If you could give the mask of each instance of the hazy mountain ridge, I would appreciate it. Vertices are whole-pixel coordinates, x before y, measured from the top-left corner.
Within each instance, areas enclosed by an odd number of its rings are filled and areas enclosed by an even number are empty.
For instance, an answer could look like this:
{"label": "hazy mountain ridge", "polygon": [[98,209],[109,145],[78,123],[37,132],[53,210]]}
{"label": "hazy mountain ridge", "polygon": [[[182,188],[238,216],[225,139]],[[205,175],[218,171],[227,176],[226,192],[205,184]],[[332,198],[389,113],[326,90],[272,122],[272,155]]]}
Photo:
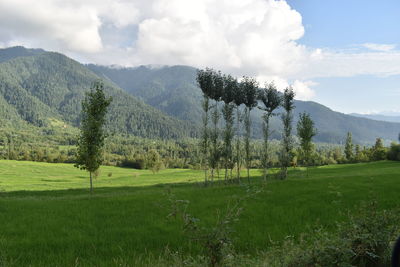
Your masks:
{"label": "hazy mountain ridge", "polygon": [[374,120],[383,121],[400,123],[400,116],[396,116],[390,115],[392,116],[387,115],[377,114],[364,114],[352,113],[348,115],[359,117],[366,118]]}

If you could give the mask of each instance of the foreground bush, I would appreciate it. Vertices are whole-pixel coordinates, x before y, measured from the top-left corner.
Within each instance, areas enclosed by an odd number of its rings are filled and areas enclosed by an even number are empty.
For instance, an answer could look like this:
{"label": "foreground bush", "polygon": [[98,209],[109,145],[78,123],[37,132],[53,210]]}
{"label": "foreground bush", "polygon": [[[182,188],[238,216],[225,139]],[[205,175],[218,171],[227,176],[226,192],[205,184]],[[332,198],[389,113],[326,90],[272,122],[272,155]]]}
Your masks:
{"label": "foreground bush", "polygon": [[381,211],[377,211],[377,206],[375,202],[372,202],[367,205],[362,206],[360,210],[354,214],[349,214],[349,219],[347,222],[338,224],[338,232],[335,234],[330,234],[321,228],[313,231],[307,235],[303,235],[297,243],[293,238],[288,238],[281,246],[277,247],[265,254],[264,266],[285,266],[289,267],[302,266],[322,266],[326,267],[335,266],[344,266],[348,267],[355,266],[369,267],[390,266],[390,260],[392,244],[399,233],[400,226],[398,224],[400,216],[397,212]]}

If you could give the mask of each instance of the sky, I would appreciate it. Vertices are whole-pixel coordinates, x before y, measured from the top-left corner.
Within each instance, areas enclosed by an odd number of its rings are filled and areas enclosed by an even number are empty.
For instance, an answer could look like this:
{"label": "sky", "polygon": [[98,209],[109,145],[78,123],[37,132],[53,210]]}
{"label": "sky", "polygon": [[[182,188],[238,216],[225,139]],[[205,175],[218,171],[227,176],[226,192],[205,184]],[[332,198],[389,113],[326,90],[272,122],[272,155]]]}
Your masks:
{"label": "sky", "polygon": [[40,48],[63,53],[81,62],[108,65],[135,66],[152,64],[161,65],[188,65],[200,68],[211,67],[239,77],[245,75],[257,77],[261,85],[273,81],[281,91],[289,84],[295,89],[297,99],[315,101],[344,113],[359,113],[400,112],[400,19],[400,0],[289,0],[285,1],[269,0],[40,0],[0,0],[0,47],[20,45],[32,48]]}

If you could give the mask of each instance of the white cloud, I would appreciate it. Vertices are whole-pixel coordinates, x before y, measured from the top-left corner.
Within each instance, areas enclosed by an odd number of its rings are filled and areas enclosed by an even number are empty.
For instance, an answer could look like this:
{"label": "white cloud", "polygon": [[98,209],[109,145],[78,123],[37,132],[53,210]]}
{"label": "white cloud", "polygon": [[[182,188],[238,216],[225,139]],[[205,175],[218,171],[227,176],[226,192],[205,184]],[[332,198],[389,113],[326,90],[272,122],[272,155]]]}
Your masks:
{"label": "white cloud", "polygon": [[279,0],[86,0],[0,0],[0,46],[21,45],[59,51],[83,61],[109,65],[114,64],[133,66],[141,64],[184,64],[202,68],[208,66],[239,76],[246,75],[258,77],[261,82],[273,80],[282,89],[291,81],[299,99],[311,99],[315,96],[312,79],[319,77],[340,77],[364,74],[381,75],[389,75],[400,74],[400,54],[395,45],[366,43],[361,46],[370,50],[359,51],[349,50],[334,51],[325,49],[311,48],[301,45],[297,42],[304,34],[301,14],[291,8],[286,1]]}
{"label": "white cloud", "polygon": [[310,88],[318,84],[312,81],[305,81],[295,80],[293,84],[292,83],[292,87],[296,95],[296,98],[300,100],[308,100],[312,99],[315,95],[315,91]]}
{"label": "white cloud", "polygon": [[359,75],[370,75],[381,76],[400,75],[400,51],[396,50],[385,52],[370,52],[338,51],[320,50],[317,56],[310,57],[302,69],[295,73],[291,73],[292,77],[302,77],[302,79],[310,79],[320,77],[349,77]]}
{"label": "white cloud", "polygon": [[382,44],[370,43],[366,43],[362,45],[362,46],[368,49],[376,51],[380,51],[387,52],[395,49],[396,47],[396,45],[392,44]]}

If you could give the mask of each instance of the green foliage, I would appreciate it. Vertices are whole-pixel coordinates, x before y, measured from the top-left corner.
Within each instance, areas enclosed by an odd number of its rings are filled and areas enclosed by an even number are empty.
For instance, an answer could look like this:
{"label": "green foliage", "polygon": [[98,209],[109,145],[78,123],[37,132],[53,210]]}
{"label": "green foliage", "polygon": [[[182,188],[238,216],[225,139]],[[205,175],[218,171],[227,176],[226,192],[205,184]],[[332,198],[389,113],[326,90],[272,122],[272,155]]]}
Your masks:
{"label": "green foliage", "polygon": [[107,110],[112,101],[112,97],[106,97],[104,91],[104,86],[102,82],[99,81],[94,83],[90,91],[86,93],[86,97],[82,102],[82,107],[81,130],[77,144],[77,157],[75,166],[80,169],[90,171],[90,189],[92,192],[92,173],[96,172],[102,163],[103,157],[102,153],[103,151],[105,135],[104,128],[106,121]]}
{"label": "green foliage", "polygon": [[387,159],[387,150],[384,146],[383,144],[383,140],[381,138],[377,138],[375,144],[372,148],[372,159],[376,161],[377,160],[383,160]]}
{"label": "green foliage", "polygon": [[283,127],[282,139],[281,144],[282,142],[282,147],[280,155],[281,173],[280,175],[281,179],[285,179],[287,176],[287,170],[292,160],[292,156],[294,143],[292,135],[292,130],[293,116],[292,112],[295,107],[294,104],[294,98],[295,94],[292,88],[287,87],[284,92],[281,104],[284,110],[284,112],[281,116]]}
{"label": "green foliage", "polygon": [[400,144],[392,143],[391,144],[390,149],[388,151],[387,158],[390,160],[395,160],[400,161]]}
{"label": "green foliage", "polygon": [[245,106],[244,122],[245,126],[244,146],[245,154],[245,160],[247,171],[248,182],[250,182],[249,177],[249,170],[251,166],[251,148],[250,144],[251,132],[251,110],[257,106],[257,100],[258,92],[257,94],[258,86],[257,81],[253,78],[248,77],[244,76],[240,84],[241,90],[243,93],[243,99],[242,101]]}
{"label": "green foliage", "polygon": [[345,145],[345,156],[347,161],[350,162],[353,160],[353,147],[352,136],[351,132],[348,132],[347,135]]}
{"label": "green foliage", "polygon": [[313,148],[312,139],[317,133],[317,131],[314,126],[314,123],[311,118],[309,114],[305,113],[301,113],[300,116],[299,120],[297,124],[297,134],[300,140],[301,153],[301,157],[306,166],[309,166],[311,162],[311,156]]}
{"label": "green foliage", "polygon": [[152,171],[153,173],[157,173],[161,170],[165,168],[165,167],[161,159],[160,160],[160,156],[156,150],[152,149],[150,150],[149,150],[146,156],[146,167]]}
{"label": "green foliage", "polygon": [[278,114],[273,112],[280,106],[281,102],[281,98],[274,84],[272,83],[270,84],[266,84],[265,88],[259,92],[259,96],[258,97],[261,101],[264,106],[262,107],[259,106],[258,108],[264,111],[263,118],[263,129],[264,145],[263,158],[262,158],[264,169],[264,178],[266,181],[269,158],[269,149],[270,127],[270,118]]}
{"label": "green foliage", "polygon": [[344,222],[338,223],[338,234],[332,234],[323,228],[319,228],[303,235],[298,243],[292,238],[287,239],[283,244],[265,255],[265,263],[269,266],[285,266],[289,267],[302,266],[316,266],[337,267],[342,266],[355,267],[359,266],[366,267],[390,266],[391,247],[390,244],[396,238],[400,228],[398,224],[399,217],[397,212],[385,210],[378,211],[376,202],[371,202],[361,206],[357,211],[348,213],[348,219]]}

